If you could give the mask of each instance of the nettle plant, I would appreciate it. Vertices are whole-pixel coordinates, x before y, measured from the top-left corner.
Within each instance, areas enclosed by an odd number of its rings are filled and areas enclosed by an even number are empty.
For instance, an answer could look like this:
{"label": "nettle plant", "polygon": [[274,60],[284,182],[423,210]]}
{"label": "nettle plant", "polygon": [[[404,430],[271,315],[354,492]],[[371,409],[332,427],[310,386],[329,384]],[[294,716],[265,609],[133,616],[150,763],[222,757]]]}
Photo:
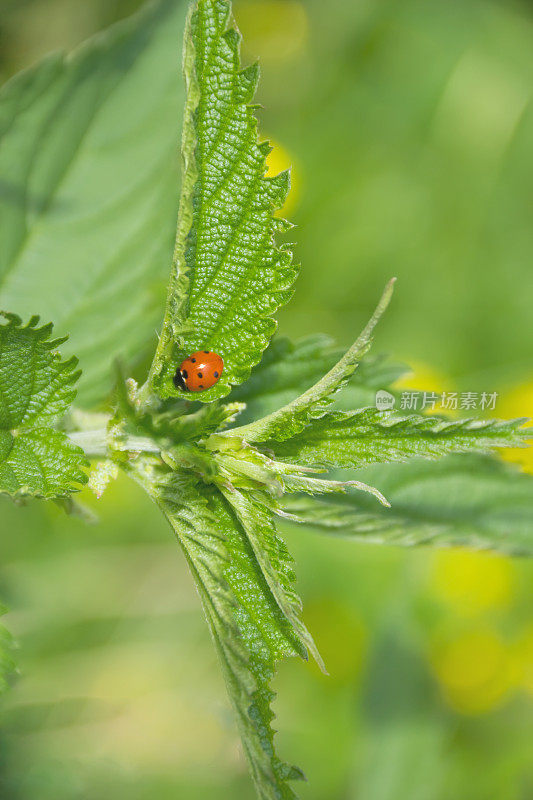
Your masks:
{"label": "nettle plant", "polygon": [[[377,388],[391,387],[402,369],[367,355],[375,326],[388,305],[394,285],[391,280],[367,326],[344,355],[324,337],[316,336],[294,344],[274,336],[276,310],[290,299],[297,273],[290,246],[278,240],[291,226],[278,215],[289,190],[289,173],[266,177],[267,142],[259,142],[253,100],[259,73],[257,65],[240,68],[239,34],[230,21],[230,4],[224,0],[198,0],[190,10],[183,43],[186,96],[182,143],[183,171],[176,239],[163,324],[147,379],[141,386],[117,365],[115,388],[107,412],[76,408],[77,358],[62,359],[59,350],[65,338],[52,339],[52,325],[4,312],[0,329],[0,491],[19,503],[35,497],[60,503],[68,513],[84,513],[74,495],[87,481],[99,496],[122,469],[156,502],[175,532],[194,577],[221,664],[254,783],[260,798],[294,798],[289,782],[304,774],[278,757],[274,745],[271,685],[277,661],[287,656],[313,657],[325,669],[312,637],[302,621],[291,558],[276,526],[280,519],[363,540],[399,544],[459,544],[525,554],[532,552],[532,480],[486,454],[495,448],[523,446],[527,434],[522,421],[468,420],[380,411],[372,403]],[[114,47],[124,47],[174,5],[163,2],[153,10],[65,63],[50,60],[36,71],[23,74],[4,89],[1,121],[6,151],[6,187],[33,175],[32,187],[46,196],[26,213],[42,221],[60,175],[64,175],[64,148],[55,145],[45,164],[28,157],[27,138],[14,156],[12,135],[18,135],[25,113],[38,142],[49,114],[58,114],[68,89],[95,72],[105,81]],[[17,313],[24,304],[24,276],[30,268],[42,293],[47,291],[47,261],[19,264],[25,239],[33,235],[27,215],[21,223],[20,204],[9,192],[3,229],[2,298]],[[213,351],[224,357],[224,371],[212,388],[192,394],[174,380],[179,363],[197,349]],[[115,324],[110,313],[106,322],[94,314],[85,338],[96,338],[98,358],[103,359],[100,331]],[[73,222],[70,231],[80,248],[91,248],[91,224],[79,231]],[[117,257],[124,265],[123,278],[140,263],[126,246]],[[115,280],[110,299],[118,308],[124,280]],[[148,229],[153,228],[151,195],[143,207]],[[372,465],[413,460],[398,471]],[[108,299],[104,279],[98,289],[104,308]],[[140,270],[136,270],[137,292],[145,291]],[[350,479],[331,470],[358,470]],[[3,673],[11,667],[4,645]],[[82,82],[80,92],[90,93],[91,84]],[[96,358],[85,351],[89,365]]]}

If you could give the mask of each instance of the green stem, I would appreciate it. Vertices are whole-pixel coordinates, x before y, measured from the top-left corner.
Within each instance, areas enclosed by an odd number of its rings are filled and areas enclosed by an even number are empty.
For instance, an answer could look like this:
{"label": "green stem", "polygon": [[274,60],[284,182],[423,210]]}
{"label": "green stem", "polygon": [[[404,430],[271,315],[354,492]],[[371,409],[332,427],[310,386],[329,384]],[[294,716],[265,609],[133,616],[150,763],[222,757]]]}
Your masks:
{"label": "green stem", "polygon": [[[108,433],[107,428],[102,429],[88,430],[69,433],[68,436],[72,443],[82,448],[89,458],[93,458],[110,457]],[[159,453],[161,448],[151,439],[147,437],[129,435],[119,442],[114,442],[113,448],[125,451]]]}

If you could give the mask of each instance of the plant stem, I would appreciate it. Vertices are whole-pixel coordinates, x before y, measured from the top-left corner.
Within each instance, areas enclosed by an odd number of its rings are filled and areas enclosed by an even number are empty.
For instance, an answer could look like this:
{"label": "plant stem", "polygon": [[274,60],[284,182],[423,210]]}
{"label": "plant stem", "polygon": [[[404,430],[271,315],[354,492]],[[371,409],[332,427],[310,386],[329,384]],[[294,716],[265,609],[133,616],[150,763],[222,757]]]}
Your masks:
{"label": "plant stem", "polygon": [[[89,458],[109,457],[108,432],[106,428],[101,429],[79,431],[68,434],[70,440],[74,444],[82,448]],[[129,435],[119,442],[114,442],[114,448],[126,451],[141,452],[159,452],[160,448],[154,441],[147,437]]]}

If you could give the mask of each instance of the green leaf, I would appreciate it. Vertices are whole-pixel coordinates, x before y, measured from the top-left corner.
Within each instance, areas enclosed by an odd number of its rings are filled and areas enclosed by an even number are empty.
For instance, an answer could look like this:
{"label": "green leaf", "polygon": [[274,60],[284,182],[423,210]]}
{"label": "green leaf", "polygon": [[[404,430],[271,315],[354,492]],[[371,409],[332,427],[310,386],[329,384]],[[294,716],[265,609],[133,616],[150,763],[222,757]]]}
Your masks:
{"label": "green leaf", "polygon": [[347,536],[361,542],[404,546],[427,545],[443,547],[462,546],[474,549],[493,550],[510,554],[533,556],[533,477],[488,456],[460,455],[448,457],[438,462],[415,461],[405,464],[375,465],[359,472],[357,477],[380,486],[391,502],[392,508],[384,510],[360,494],[311,501],[307,498],[291,498],[285,505],[287,512],[302,521],[336,535]]}
{"label": "green leaf", "polygon": [[525,446],[525,437],[533,438],[533,430],[521,427],[526,420],[448,420],[433,416],[403,416],[391,411],[379,411],[373,407],[351,412],[328,413],[291,439],[280,442],[272,441],[264,443],[278,458],[303,464],[349,468],[357,468],[373,463],[403,461],[417,457],[436,459],[451,453],[472,452],[487,452],[498,447],[516,447]]}
{"label": "green leaf", "polygon": [[338,494],[345,494],[351,487],[367,493],[373,496],[385,507],[390,507],[390,504],[386,497],[376,488],[358,480],[348,480],[344,481],[327,479],[320,479],[296,474],[288,476],[285,482],[286,491],[295,493],[304,492],[311,495]]}
{"label": "green leaf", "polygon": [[374,329],[389,303],[392,295],[394,283],[394,279],[389,282],[375,311],[367,325],[353,345],[331,370],[309,389],[286,405],[263,418],[249,424],[235,428],[229,433],[237,435],[250,442],[264,442],[270,439],[283,440],[291,437],[303,430],[309,422],[324,415],[331,404],[334,394],[344,386],[370,347]]}
{"label": "green leaf", "polygon": [[276,327],[272,314],[289,299],[297,272],[289,246],[275,244],[275,234],[288,230],[288,224],[273,215],[282,206],[289,189],[289,173],[266,178],[266,158],[271,149],[267,142],[257,143],[257,123],[251,103],[259,73],[256,65],[241,70],[239,53],[240,37],[236,30],[228,27],[230,4],[221,0],[200,0],[192,9],[186,34],[184,64],[187,90],[182,147],[184,175],[172,272],[163,330],[151,371],[151,384],[162,397],[180,395],[173,382],[177,365],[194,350],[214,350],[224,358],[224,371],[216,386],[197,395],[196,400],[209,401],[227,395],[232,384],[239,384],[247,379],[253,366],[258,363]]}
{"label": "green leaf", "polygon": [[85,483],[87,478],[81,468],[86,463],[83,451],[72,444],[64,433],[52,427],[66,411],[76,394],[74,386],[80,373],[75,370],[77,363],[75,357],[63,362],[56,349],[63,339],[50,340],[52,324],[37,328],[38,317],[32,317],[27,326],[22,326],[20,318],[12,314],[0,314],[6,321],[0,328],[0,491],[15,496],[28,495],[51,498],[68,494],[76,489],[76,484]]}
{"label": "green leaf", "polygon": [[260,501],[260,494],[255,498],[244,494],[235,489],[223,489],[223,493],[227,501],[231,506],[245,533],[270,590],[283,614],[297,634],[300,641],[313,656],[324,672],[325,666],[310,633],[300,619],[301,603],[293,588],[295,577],[292,566],[293,561],[284,543],[279,536],[274,524],[271,511],[265,503]]}
{"label": "green leaf", "polygon": [[[232,400],[246,403],[246,409],[239,418],[240,424],[246,424],[269,414],[289,403],[301,394],[302,387],[310,387],[314,384],[339,361],[345,351],[332,345],[330,337],[318,334],[293,343],[285,337],[275,337],[260,363],[254,368],[248,381],[240,386],[234,388],[230,396]],[[404,366],[390,362],[383,357],[366,356],[360,363],[341,393],[337,394],[331,405],[348,409],[365,407],[375,402],[376,390],[389,388],[407,370]]]}
{"label": "green leaf", "polygon": [[76,353],[84,365],[78,402],[86,406],[103,401],[112,386],[112,359],[119,355],[133,360],[147,354],[147,344],[155,342],[171,257],[178,201],[176,188],[178,172],[176,148],[183,91],[179,70],[181,41],[186,7],[183,0],[159,0],[128,20],[89,40],[72,54],[54,54],[12,79],[0,90],[0,305],[26,318],[37,311],[42,318],[53,319],[60,336],[69,333],[68,353]]}
{"label": "green leaf", "polygon": [[[259,796],[265,800],[293,800],[295,796],[287,781],[304,778],[301,771],[280,760],[275,752],[270,705],[275,696],[269,687],[277,661],[285,656],[306,655],[300,640],[283,612],[271,587],[275,579],[269,566],[267,577],[263,568],[266,555],[262,553],[260,563],[250,537],[253,515],[243,521],[243,506],[239,515],[215,488],[199,488],[195,478],[180,472],[161,474],[155,463],[144,460],[131,466],[132,474],[160,507],[174,530],[191,568],[218,653],[230,698],[235,710],[244,749]],[[274,541],[275,531],[271,527],[267,532],[259,522],[253,535],[270,537],[269,555],[281,555],[279,540]],[[287,563],[282,569],[287,583],[293,578]]]}

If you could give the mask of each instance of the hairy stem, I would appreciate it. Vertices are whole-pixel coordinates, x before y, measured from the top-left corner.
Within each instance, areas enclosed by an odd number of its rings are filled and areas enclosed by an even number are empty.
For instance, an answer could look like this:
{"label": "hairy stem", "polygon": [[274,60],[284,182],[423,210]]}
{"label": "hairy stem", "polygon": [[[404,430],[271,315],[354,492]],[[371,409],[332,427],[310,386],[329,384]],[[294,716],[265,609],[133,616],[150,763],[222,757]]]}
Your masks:
{"label": "hairy stem", "polygon": [[[69,439],[75,444],[83,449],[88,458],[93,458],[106,457],[110,455],[109,448],[109,441],[107,428],[100,429],[79,431],[68,434]],[[160,451],[159,446],[151,439],[147,437],[129,435],[125,437],[119,442],[114,442],[114,449],[137,452],[149,452],[156,453]]]}

